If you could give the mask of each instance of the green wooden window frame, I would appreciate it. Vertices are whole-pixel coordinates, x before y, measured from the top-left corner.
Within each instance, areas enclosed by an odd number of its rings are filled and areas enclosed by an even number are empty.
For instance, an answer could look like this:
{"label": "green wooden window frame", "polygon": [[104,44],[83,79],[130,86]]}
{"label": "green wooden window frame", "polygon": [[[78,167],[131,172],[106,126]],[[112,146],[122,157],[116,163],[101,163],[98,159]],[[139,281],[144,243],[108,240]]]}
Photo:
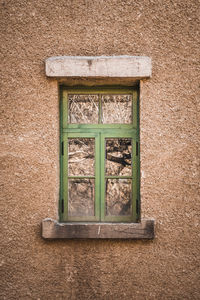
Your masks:
{"label": "green wooden window frame", "polygon": [[[140,219],[140,175],[139,140],[139,92],[138,87],[93,87],[89,88],[79,87],[69,87],[61,86],[60,89],[60,190],[59,213],[60,222],[138,222]],[[95,216],[68,216],[68,138],[95,138],[95,176],[70,176],[70,178],[94,178],[95,182]],[[97,94],[100,100],[100,96],[104,94],[109,95],[132,94],[132,124],[68,124],[68,95],[72,94],[93,94],[91,95]],[[132,138],[132,176],[105,176],[105,138]],[[132,179],[132,216],[106,216],[105,209],[105,179],[109,177],[117,179],[129,178]]]}

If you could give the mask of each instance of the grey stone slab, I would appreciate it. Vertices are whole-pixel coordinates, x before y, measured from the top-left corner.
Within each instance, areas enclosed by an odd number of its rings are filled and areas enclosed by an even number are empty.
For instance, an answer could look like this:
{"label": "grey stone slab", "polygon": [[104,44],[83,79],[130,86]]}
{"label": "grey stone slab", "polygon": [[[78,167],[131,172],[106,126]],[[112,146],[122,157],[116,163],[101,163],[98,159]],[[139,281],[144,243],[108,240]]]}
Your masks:
{"label": "grey stone slab", "polygon": [[122,78],[135,79],[135,78],[139,79],[151,77],[152,71],[151,58],[144,56],[92,56],[59,56],[57,57],[51,57],[45,60],[45,65],[46,75],[49,77],[56,77],[60,78],[64,77],[79,78],[77,77],[90,78]]}
{"label": "grey stone slab", "polygon": [[60,223],[54,220],[50,219],[44,219],[42,222],[42,237],[45,239],[55,239],[59,238],[60,239],[83,239],[87,238],[92,239],[154,239],[154,220],[143,220],[139,223]]}

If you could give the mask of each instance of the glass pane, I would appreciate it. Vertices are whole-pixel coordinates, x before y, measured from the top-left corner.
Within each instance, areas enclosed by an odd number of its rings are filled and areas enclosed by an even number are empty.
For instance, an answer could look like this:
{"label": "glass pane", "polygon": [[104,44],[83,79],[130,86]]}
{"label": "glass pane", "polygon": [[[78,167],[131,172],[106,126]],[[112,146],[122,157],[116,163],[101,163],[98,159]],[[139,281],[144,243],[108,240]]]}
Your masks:
{"label": "glass pane", "polygon": [[122,124],[128,124],[132,123],[132,95],[103,95],[101,99],[102,99],[102,123],[107,124],[121,123]]}
{"label": "glass pane", "polygon": [[125,215],[131,215],[132,207],[132,194],[131,196],[132,187],[131,189],[132,183],[131,185],[132,181],[131,179],[107,179],[106,182],[106,215],[118,216]]}
{"label": "glass pane", "polygon": [[69,179],[68,184],[68,212],[69,216],[94,216],[95,212],[94,211],[95,204],[94,206],[95,196],[94,179]]}
{"label": "glass pane", "polygon": [[95,172],[95,161],[94,157],[95,149],[95,139],[93,138],[71,138],[69,139],[68,140],[68,175],[71,176],[89,176],[87,175],[93,176]]}
{"label": "glass pane", "polygon": [[131,163],[132,155],[132,148],[131,139],[129,138],[114,138],[110,139],[106,139],[106,175],[109,176],[131,176],[132,174],[132,161]]}
{"label": "glass pane", "polygon": [[70,123],[89,124],[93,124],[98,123],[98,105],[99,107],[98,100],[98,95],[69,95],[68,99],[69,103],[69,109],[68,122]]}

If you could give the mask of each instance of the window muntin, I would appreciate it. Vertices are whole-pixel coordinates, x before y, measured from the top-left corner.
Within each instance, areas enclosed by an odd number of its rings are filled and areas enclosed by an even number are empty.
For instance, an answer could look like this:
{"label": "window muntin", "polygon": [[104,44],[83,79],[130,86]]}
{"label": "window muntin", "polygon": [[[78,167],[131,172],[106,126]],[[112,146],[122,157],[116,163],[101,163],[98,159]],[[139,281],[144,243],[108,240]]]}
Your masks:
{"label": "window muntin", "polygon": [[[95,221],[118,222],[132,222],[137,221],[139,215],[137,202],[139,197],[139,180],[137,174],[139,167],[139,159],[136,155],[136,141],[138,145],[139,134],[138,127],[138,96],[137,89],[114,89],[110,90],[106,89],[69,89],[63,88],[62,93],[61,122],[61,142],[64,142],[64,154],[61,158],[61,190],[60,221]],[[111,108],[114,103],[115,105],[112,113]],[[120,121],[120,104],[122,116]],[[109,102],[108,109],[106,106],[105,102]],[[110,118],[106,117],[106,114],[110,114]],[[106,118],[109,120],[105,123]]]}

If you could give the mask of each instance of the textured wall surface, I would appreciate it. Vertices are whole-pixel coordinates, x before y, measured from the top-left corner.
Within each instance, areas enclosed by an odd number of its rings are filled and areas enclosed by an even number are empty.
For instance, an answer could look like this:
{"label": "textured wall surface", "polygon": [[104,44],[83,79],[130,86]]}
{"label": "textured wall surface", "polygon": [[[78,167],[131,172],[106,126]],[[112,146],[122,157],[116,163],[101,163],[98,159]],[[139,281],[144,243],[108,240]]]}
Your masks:
{"label": "textured wall surface", "polygon": [[[1,179],[1,218],[0,299],[137,299],[200,299],[200,289],[199,274],[200,270],[199,195],[199,158],[198,154],[199,140],[199,97],[198,93],[199,73],[199,0],[138,0],[134,1],[110,0],[62,0],[56,1],[48,0],[1,0],[1,14],[0,19],[1,35],[0,39],[1,51],[1,122],[2,126],[1,167],[3,171]],[[144,55],[152,57],[153,67],[152,79],[144,81],[141,88],[141,182],[142,216],[156,219],[156,238],[152,241],[46,241],[41,238],[40,228],[41,220],[47,217],[57,219],[57,208],[59,188],[59,110],[58,87],[56,80],[46,78],[44,70],[44,60],[48,57],[57,55]]]}

